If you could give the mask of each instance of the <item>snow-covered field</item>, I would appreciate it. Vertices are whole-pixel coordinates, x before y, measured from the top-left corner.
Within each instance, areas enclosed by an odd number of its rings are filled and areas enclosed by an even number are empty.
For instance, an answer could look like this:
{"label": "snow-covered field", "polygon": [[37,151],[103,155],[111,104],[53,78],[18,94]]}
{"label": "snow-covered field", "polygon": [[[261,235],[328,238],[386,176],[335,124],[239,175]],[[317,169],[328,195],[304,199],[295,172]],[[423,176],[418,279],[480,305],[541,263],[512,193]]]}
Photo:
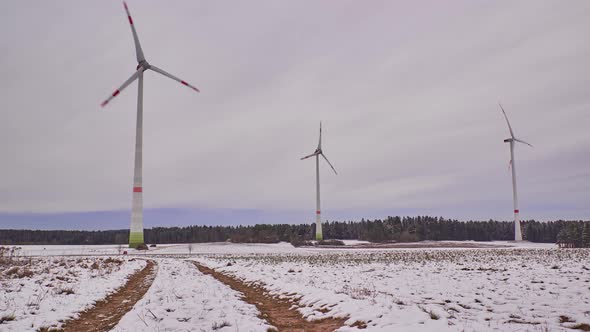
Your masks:
{"label": "snow-covered field", "polygon": [[[301,304],[308,305],[300,310],[311,319],[332,315],[349,318],[348,325],[358,320],[367,322],[370,331],[428,331],[441,330],[464,331],[543,331],[563,330],[580,323],[590,324],[590,251],[586,249],[572,250],[538,249],[502,249],[393,250],[374,252],[352,251],[254,255],[245,254],[208,255],[197,260],[248,281],[262,282],[276,294],[298,294]],[[566,316],[575,323],[560,323],[560,316]],[[324,308],[330,308],[330,312],[324,315],[319,311]],[[340,331],[351,331],[355,328],[345,327]]]}
{"label": "snow-covered field", "polygon": [[[149,252],[139,252],[120,245],[80,245],[76,246],[58,245],[28,245],[16,246],[20,248],[19,255],[24,256],[44,256],[67,255],[110,255],[119,254],[127,250],[129,254],[139,255],[158,254],[199,254],[250,253],[254,254],[275,253],[312,252],[323,252],[337,250],[341,250],[337,248],[328,249],[306,248],[295,248],[291,245],[285,242],[274,244],[237,244],[225,242],[219,242],[217,243],[175,244],[161,244],[154,248],[150,248]],[[473,244],[477,245],[505,247],[506,246],[522,248],[556,248],[556,244],[522,242],[518,243],[503,241],[486,242],[466,241],[440,241],[431,243],[460,244]],[[342,241],[347,245],[367,244],[367,241],[348,240]],[[413,244],[427,244],[430,242],[425,241],[416,243],[404,243],[408,245]],[[438,249],[448,249],[446,248],[435,248]],[[372,249],[362,249],[365,250],[374,250]]]}
{"label": "snow-covered field", "polygon": [[[177,244],[167,244],[159,245],[155,248],[150,248],[149,254],[185,254],[189,253],[194,254],[234,254],[239,253],[262,254],[295,253],[312,253],[334,251],[349,250],[344,247],[340,248],[322,248],[306,247],[294,248],[291,244],[284,242],[273,244],[262,244],[258,243],[246,244],[238,244],[226,242],[219,242],[215,243]],[[416,244],[428,246],[430,244],[443,243],[451,245],[456,244],[460,245],[464,244],[468,244],[488,246],[524,248],[557,248],[556,244],[546,243],[541,243],[497,241],[491,242],[463,241],[442,241],[432,242],[424,241],[413,243],[403,243],[407,245]],[[342,241],[348,246],[369,243],[365,241],[347,240]],[[88,246],[83,250],[109,250],[101,246]],[[442,247],[440,248],[432,248],[432,250],[444,250],[449,248]],[[383,251],[383,249],[362,249],[367,250]],[[117,249],[112,246],[113,253]],[[419,251],[424,249],[417,248]],[[92,247],[101,247],[95,249]]]}
{"label": "snow-covered field", "polygon": [[[368,324],[365,331],[569,331],[578,324],[590,324],[590,249],[558,250],[551,244],[494,242],[497,248],[472,248],[464,249],[442,248],[385,249],[295,248],[288,244],[239,244],[223,243],[160,245],[140,254],[154,260],[159,266],[155,281],[144,297],[126,315],[112,331],[267,331],[268,327],[255,307],[240,300],[240,294],[210,276],[201,274],[190,261],[195,261],[250,282],[262,283],[275,294],[299,298],[299,311],[311,320],[329,316],[348,317],[347,323],[338,331],[354,331],[359,329],[349,326],[358,321]],[[49,266],[50,273],[38,272],[31,277],[15,278],[2,277],[0,293],[0,315],[14,312],[16,320],[0,324],[0,331],[32,331],[41,326],[48,326],[90,306],[93,302],[124,283],[126,276],[145,265],[142,260],[126,262],[108,274],[92,276],[93,271],[79,266],[78,260],[94,260],[120,252],[119,246],[23,246],[22,254],[35,256],[39,272]],[[54,294],[56,289],[66,287],[54,276],[67,274],[74,271],[77,276],[64,285],[74,287],[74,295]],[[127,261],[137,252],[124,248],[131,256],[116,256]],[[40,306],[29,307],[40,294]],[[63,267],[53,262],[65,260],[67,265]],[[55,284],[43,299],[50,282]],[[77,257],[56,255],[91,255]]]}
{"label": "snow-covered field", "polygon": [[159,272],[149,291],[119,323],[113,330],[117,332],[132,331],[210,331],[217,329],[223,331],[266,331],[270,326],[257,317],[258,311],[254,306],[243,302],[239,299],[239,294],[210,276],[205,276],[198,271],[193,264],[187,261],[178,259],[157,259],[159,267]]}
{"label": "snow-covered field", "polygon": [[20,246],[13,246],[20,248],[19,255],[24,256],[46,256],[85,255],[109,255],[121,253],[129,249],[124,246],[114,245],[22,245]]}
{"label": "snow-covered field", "polygon": [[124,284],[129,276],[146,265],[145,261],[131,258],[66,257],[43,257],[41,258],[16,258],[12,263],[0,266],[0,321],[5,320],[0,326],[0,331],[34,331],[40,328],[55,326],[68,318],[75,317],[77,313],[93,306],[94,302],[101,299]]}

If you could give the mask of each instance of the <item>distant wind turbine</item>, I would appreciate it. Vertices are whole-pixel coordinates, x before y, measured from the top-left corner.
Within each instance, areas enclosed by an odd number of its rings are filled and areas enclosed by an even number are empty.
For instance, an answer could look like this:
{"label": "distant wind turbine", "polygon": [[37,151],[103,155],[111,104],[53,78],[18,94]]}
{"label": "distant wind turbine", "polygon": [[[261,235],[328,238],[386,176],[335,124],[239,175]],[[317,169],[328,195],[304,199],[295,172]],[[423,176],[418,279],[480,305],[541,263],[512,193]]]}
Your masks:
{"label": "distant wind turbine", "polygon": [[311,154],[300,159],[303,160],[315,156],[316,162],[316,240],[319,241],[323,240],[322,228],[321,221],[320,196],[320,191],[319,168],[319,156],[321,155],[333,170],[336,175],[337,173],[335,169],[326,157],[323,152],[321,146],[321,138],[322,132],[321,121],[320,126],[319,141],[317,149]]}
{"label": "distant wind turbine", "polygon": [[515,241],[522,241],[522,232],[520,224],[518,203],[517,188],[515,164],[514,151],[515,142],[523,143],[532,147],[532,145],[522,140],[516,138],[513,131],[505,111],[500,103],[499,105],[506,120],[510,133],[511,137],[503,141],[509,143],[510,143],[510,151],[511,155],[510,164],[512,172],[513,197],[514,215]]}
{"label": "distant wind turbine", "polygon": [[137,63],[136,72],[106,99],[101,105],[103,107],[134,81],[138,79],[137,119],[136,124],[136,134],[135,157],[132,205],[132,212],[129,241],[129,246],[133,248],[144,243],[143,222],[142,208],[143,210],[142,194],[143,190],[142,185],[142,147],[143,93],[143,72],[150,69],[162,75],[172,79],[199,92],[197,88],[178,78],[148,63],[145,58],[136,31],[134,24],[126,3],[123,2],[128,18],[130,24],[135,46]]}

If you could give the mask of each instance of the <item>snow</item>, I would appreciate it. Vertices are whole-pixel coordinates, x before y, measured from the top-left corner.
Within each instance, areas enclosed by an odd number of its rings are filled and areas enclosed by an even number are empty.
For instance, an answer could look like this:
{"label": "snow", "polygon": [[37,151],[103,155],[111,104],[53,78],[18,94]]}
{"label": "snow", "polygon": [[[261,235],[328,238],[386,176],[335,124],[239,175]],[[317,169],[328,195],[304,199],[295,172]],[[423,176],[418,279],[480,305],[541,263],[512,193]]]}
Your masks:
{"label": "snow", "polygon": [[366,244],[370,244],[370,242],[369,241],[353,240],[339,240],[343,242],[344,242],[345,245],[349,245]]}
{"label": "snow", "polygon": [[[262,244],[258,243],[246,244],[238,244],[227,242],[215,242],[217,243],[171,244],[161,244],[156,247],[150,247],[148,252],[130,249],[122,245],[34,245],[10,246],[21,248],[19,252],[21,256],[50,256],[73,255],[112,255],[121,253],[126,250],[130,254],[136,255],[159,254],[187,254],[190,252],[194,254],[238,253],[280,253],[330,251],[338,251],[344,249],[334,248],[294,248],[291,244],[284,242],[273,244]],[[462,245],[463,244],[477,244],[489,246],[527,248],[557,248],[556,244],[550,243],[536,243],[525,241],[520,242],[508,241],[492,241],[488,242],[468,241],[423,241],[421,242],[412,242],[402,243],[405,245],[418,245],[427,246],[431,243],[441,243]],[[371,242],[355,240],[342,240],[346,246],[364,244],[368,244]],[[400,250],[397,248],[391,248],[387,249],[377,248],[376,251],[389,250]],[[432,248],[435,249],[449,249],[447,248]],[[375,250],[365,248],[362,250]],[[419,250],[425,250],[422,248],[415,248]]]}
{"label": "snow", "polygon": [[[259,318],[255,307],[240,300],[240,294],[210,276],[201,274],[188,260],[194,260],[247,281],[262,283],[275,295],[300,297],[300,312],[310,320],[329,316],[348,317],[346,325],[338,331],[358,331],[350,325],[357,321],[367,322],[367,331],[564,331],[580,323],[590,324],[590,249],[557,249],[554,244],[503,241],[493,242],[466,242],[493,246],[488,248],[403,248],[372,249],[293,247],[289,243],[267,244],[214,243],[158,245],[147,252],[129,251],[129,256],[116,256],[128,260],[138,254],[155,260],[159,266],[155,281],[144,297],[126,314],[113,331],[211,331],[216,326],[228,324],[219,331],[266,331],[269,326]],[[0,331],[18,331],[50,325],[74,315],[122,284],[128,275],[144,265],[141,259],[124,263],[120,270],[101,276],[92,276],[90,271],[75,270],[78,276],[72,282],[76,294],[46,296],[33,314],[27,304],[45,289],[51,274],[36,274],[30,279],[3,279],[0,291],[0,315],[15,312],[17,320],[0,325]],[[23,246],[22,254],[31,255],[41,270],[48,266],[59,275],[66,274],[74,267],[55,267],[54,260],[94,259],[119,252],[119,245],[105,246]],[[575,322],[559,323],[562,315]],[[446,240],[445,244],[466,244]],[[347,245],[360,244],[356,241],[347,241]],[[82,257],[56,255],[91,255]]]}
{"label": "snow", "polygon": [[20,255],[25,256],[51,256],[80,255],[107,255],[118,254],[119,250],[130,250],[126,247],[117,245],[22,245],[20,246],[10,246],[20,248]]}
{"label": "snow", "polygon": [[[93,306],[95,301],[99,300],[123,285],[131,274],[145,266],[145,261],[137,259],[124,259],[121,265],[105,262],[102,258],[84,257],[61,257],[59,258],[38,258],[22,260],[3,270],[0,266],[0,317],[14,315],[14,320],[6,322],[0,326],[0,331],[27,331],[57,325],[62,321],[75,316],[79,312]],[[32,276],[19,278],[9,275],[8,270],[20,264],[25,264],[19,269],[26,269],[32,272]],[[73,290],[73,294],[66,293]]]}
{"label": "snow", "polygon": [[216,331],[266,331],[270,326],[256,316],[260,314],[254,306],[241,301],[238,293],[227,286],[217,281],[213,277],[200,273],[194,265],[190,262],[179,259],[156,259],[160,268],[153,284],[142,300],[137,303],[131,311],[127,313],[112,331],[212,331],[214,326],[229,325]]}
{"label": "snow", "polygon": [[[553,330],[565,328],[559,322],[559,316],[565,315],[579,322],[590,323],[590,250],[531,249],[523,248],[494,248],[490,249],[403,250],[371,251],[328,251],[324,252],[256,255],[244,254],[211,255],[195,259],[248,281],[262,282],[275,294],[297,293],[302,296],[300,302],[306,306],[299,310],[310,319],[325,317],[319,310],[323,308],[331,308],[329,315],[349,318],[346,324],[350,325],[358,320],[368,322],[368,331],[412,331],[439,330],[462,331],[508,331],[539,330],[543,327]],[[344,327],[339,331],[352,331],[356,328]],[[431,313],[440,318],[432,320]]]}
{"label": "snow", "polygon": [[238,244],[227,242],[219,242],[215,243],[206,243],[184,244],[160,245],[155,248],[151,248],[150,253],[155,254],[188,254],[190,245],[190,252],[194,254],[208,254],[234,252],[240,252],[256,254],[257,253],[276,253],[280,252],[285,253],[293,252],[294,248],[291,244],[284,242],[273,244],[250,243],[244,244]]}

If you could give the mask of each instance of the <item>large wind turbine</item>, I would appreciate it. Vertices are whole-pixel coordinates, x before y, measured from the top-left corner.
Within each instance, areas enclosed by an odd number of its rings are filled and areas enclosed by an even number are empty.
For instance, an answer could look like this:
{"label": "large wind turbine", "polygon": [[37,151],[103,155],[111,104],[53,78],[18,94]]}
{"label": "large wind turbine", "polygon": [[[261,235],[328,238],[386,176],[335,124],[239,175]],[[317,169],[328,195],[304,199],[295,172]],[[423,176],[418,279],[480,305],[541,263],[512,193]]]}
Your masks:
{"label": "large wind turbine", "polygon": [[133,248],[144,243],[143,222],[143,218],[142,211],[143,207],[142,198],[142,146],[143,92],[143,72],[150,69],[156,72],[174,80],[199,92],[197,88],[178,78],[148,63],[145,58],[136,31],[134,24],[126,3],[123,2],[131,28],[135,46],[136,54],[136,58],[138,63],[135,73],[107,98],[101,105],[103,107],[134,81],[138,79],[137,119],[136,124],[136,134],[135,157],[132,204],[132,212],[129,241],[129,246]]}
{"label": "large wind turbine", "polygon": [[316,240],[319,241],[323,240],[322,228],[321,223],[320,195],[319,165],[319,156],[321,155],[330,166],[336,175],[337,173],[335,169],[326,157],[323,152],[321,146],[321,137],[322,133],[321,126],[321,121],[320,126],[319,141],[317,149],[311,154],[300,159],[303,160],[315,156],[316,164]]}
{"label": "large wind turbine", "polygon": [[512,172],[513,197],[514,215],[515,241],[522,241],[522,233],[520,225],[517,190],[516,171],[514,153],[515,142],[523,143],[532,147],[532,145],[522,140],[516,138],[513,131],[505,111],[500,103],[499,105],[506,120],[510,133],[511,137],[503,141],[509,143],[510,143],[510,151],[511,155],[510,164]]}

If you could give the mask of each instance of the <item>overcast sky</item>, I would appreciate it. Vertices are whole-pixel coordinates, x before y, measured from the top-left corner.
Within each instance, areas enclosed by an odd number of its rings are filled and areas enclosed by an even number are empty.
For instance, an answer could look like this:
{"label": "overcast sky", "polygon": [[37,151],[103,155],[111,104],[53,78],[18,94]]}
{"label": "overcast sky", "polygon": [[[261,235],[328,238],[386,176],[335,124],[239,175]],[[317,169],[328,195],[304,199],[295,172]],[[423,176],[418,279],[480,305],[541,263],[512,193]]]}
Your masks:
{"label": "overcast sky", "polygon": [[[129,5],[147,61],[201,88],[200,94],[151,71],[144,74],[144,202],[147,226],[271,222],[312,222],[315,210],[315,168],[313,159],[298,160],[316,148],[319,120],[324,124],[323,150],[340,174],[333,175],[325,162],[321,166],[323,219],[349,220],[397,215],[435,215],[463,219],[512,219],[512,196],[509,163],[508,129],[497,104],[502,101],[517,136],[535,146],[517,146],[516,158],[522,219],[590,219],[590,81],[590,1],[246,1],[127,1]],[[137,66],[131,32],[122,4],[117,1],[0,1],[0,153],[0,228],[128,228],[132,185],[137,83],[131,85],[102,110],[100,103],[132,74]]]}

